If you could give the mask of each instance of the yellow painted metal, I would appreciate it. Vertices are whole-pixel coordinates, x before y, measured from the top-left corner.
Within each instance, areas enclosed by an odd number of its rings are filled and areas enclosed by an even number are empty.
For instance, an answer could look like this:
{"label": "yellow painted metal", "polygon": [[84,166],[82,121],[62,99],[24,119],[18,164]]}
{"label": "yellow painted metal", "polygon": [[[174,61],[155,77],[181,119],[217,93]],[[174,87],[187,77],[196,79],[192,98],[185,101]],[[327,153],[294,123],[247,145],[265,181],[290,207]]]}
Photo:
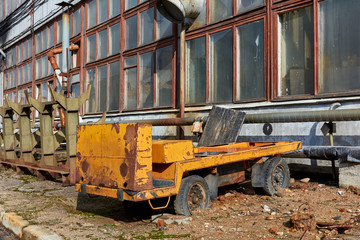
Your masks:
{"label": "yellow painted metal", "polygon": [[170,202],[171,197],[169,195],[166,205],[158,207],[154,207],[151,202],[151,199],[148,200],[148,202],[150,206],[153,210],[158,210],[167,208]]}
{"label": "yellow painted metal", "polygon": [[152,150],[153,159],[153,163],[171,163],[186,160],[193,159],[194,157],[194,150],[192,141],[188,140],[160,140],[156,141],[153,141]]}
{"label": "yellow painted metal", "polygon": [[[81,183],[86,183],[86,192],[90,194],[118,198],[118,192],[117,188],[124,189],[122,199],[132,201],[143,201],[152,199],[172,196],[177,194],[179,190],[183,176],[188,172],[197,170],[214,168],[221,165],[239,162],[246,162],[252,161],[252,163],[261,162],[262,157],[271,156],[276,156],[282,153],[301,149],[301,142],[239,143],[228,144],[222,146],[194,148],[186,141],[157,141],[151,142],[151,126],[138,126],[137,134],[132,134],[131,137],[137,139],[136,141],[128,140],[137,146],[127,145],[123,143],[125,129],[127,124],[117,124],[122,126],[117,134],[107,131],[101,132],[99,128],[109,128],[108,126],[102,125],[93,125],[93,134],[96,139],[83,138],[82,134],[89,135],[85,133],[89,129],[83,129],[78,131],[78,144],[83,146],[78,148],[80,159],[78,156],[78,165],[80,169],[84,161],[83,151],[87,152],[88,157],[95,152],[92,149],[96,147],[102,153],[96,153],[102,156],[100,160],[95,158],[88,162],[92,166],[92,172],[81,173],[85,180]],[[108,178],[111,170],[116,171],[125,159],[135,161],[147,166],[140,172],[135,168],[135,175],[130,175],[125,179],[130,182],[129,177],[134,177],[134,181],[145,181],[146,177],[151,182],[152,178],[170,180],[174,182],[173,186],[154,188],[133,190],[130,195],[122,185],[121,177],[117,175],[119,182],[117,186],[108,187],[99,185],[87,180],[91,174]],[[192,149],[191,152],[199,153],[206,152],[221,152],[216,155],[196,155],[192,158],[184,159],[184,154],[187,155],[188,149]],[[141,160],[132,158],[127,159],[125,155],[118,155],[130,150],[134,151],[141,156]],[[125,150],[107,150],[112,141],[119,148],[125,146]],[[151,154],[153,148],[153,164],[151,167]],[[175,155],[177,149],[181,152],[180,157]],[[85,147],[87,141],[93,141],[91,147],[89,144]],[[81,191],[80,185],[76,186],[77,191]],[[109,172],[104,171],[105,164]],[[135,126],[135,124],[129,124],[129,126]],[[177,160],[171,160],[172,156]],[[169,145],[169,150],[165,147]],[[111,136],[113,134],[118,137]],[[180,148],[174,148],[176,146]]]}
{"label": "yellow painted metal", "polygon": [[129,123],[127,124],[106,124],[96,125],[78,126],[77,135],[77,160],[76,164],[81,178],[81,183],[97,186],[101,186],[118,189],[119,188],[135,191],[139,191],[152,189],[152,126],[144,124]]}

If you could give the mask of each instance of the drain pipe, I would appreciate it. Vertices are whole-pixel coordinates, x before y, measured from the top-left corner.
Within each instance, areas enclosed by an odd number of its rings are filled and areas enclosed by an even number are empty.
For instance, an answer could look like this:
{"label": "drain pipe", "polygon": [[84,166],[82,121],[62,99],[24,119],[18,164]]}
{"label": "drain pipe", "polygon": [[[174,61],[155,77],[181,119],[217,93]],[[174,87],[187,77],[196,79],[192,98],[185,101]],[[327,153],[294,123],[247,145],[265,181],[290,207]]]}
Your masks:
{"label": "drain pipe", "polygon": [[62,76],[63,76],[61,84],[62,88],[66,93],[67,91],[68,69],[69,46],[70,42],[70,36],[69,32],[70,18],[68,11],[64,11],[62,18],[63,25],[62,44],[62,65],[61,69],[63,73]]}

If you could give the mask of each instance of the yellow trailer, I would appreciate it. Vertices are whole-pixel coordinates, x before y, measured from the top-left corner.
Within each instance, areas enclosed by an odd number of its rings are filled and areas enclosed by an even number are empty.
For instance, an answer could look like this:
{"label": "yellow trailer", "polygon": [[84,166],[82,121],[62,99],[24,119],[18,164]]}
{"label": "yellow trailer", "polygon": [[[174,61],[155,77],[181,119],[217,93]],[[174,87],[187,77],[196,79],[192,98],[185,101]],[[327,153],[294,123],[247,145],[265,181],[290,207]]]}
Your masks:
{"label": "yellow trailer", "polygon": [[241,182],[245,180],[245,173],[246,169],[252,169],[252,184],[256,189],[260,189],[271,195],[275,193],[279,188],[285,188],[289,186],[289,170],[285,161],[279,155],[283,153],[301,149],[301,142],[278,142],[256,143],[247,142],[226,144],[215,146],[209,146],[193,147],[193,142],[189,140],[152,140],[152,125],[137,123],[119,123],[113,124],[78,126],[77,135],[77,158],[76,162],[79,182],[76,186],[76,191],[88,194],[104,196],[132,202],[148,201],[153,209],[153,199],[165,198],[167,203],[162,207],[167,207],[172,196],[174,196],[174,207],[177,214],[190,215],[195,208],[208,208],[210,199],[216,199],[218,187]]}

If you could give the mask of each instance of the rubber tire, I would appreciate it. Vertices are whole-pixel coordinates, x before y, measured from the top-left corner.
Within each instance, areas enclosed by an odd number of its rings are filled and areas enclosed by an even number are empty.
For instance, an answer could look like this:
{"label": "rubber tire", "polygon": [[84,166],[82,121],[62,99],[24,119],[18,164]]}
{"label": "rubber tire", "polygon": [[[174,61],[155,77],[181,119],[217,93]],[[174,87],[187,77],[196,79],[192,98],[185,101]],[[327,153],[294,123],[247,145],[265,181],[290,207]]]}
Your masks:
{"label": "rubber tire", "polygon": [[[288,166],[286,162],[283,158],[279,157],[272,157],[267,160],[264,164],[263,171],[264,169],[265,184],[263,188],[263,191],[267,194],[271,196],[275,194],[280,188],[288,188],[290,184],[290,172]],[[273,171],[277,169],[278,168],[280,168],[283,174],[283,178],[281,182],[278,186],[274,186],[273,183]]]}
{"label": "rubber tire", "polygon": [[187,198],[190,191],[194,185],[200,185],[202,188],[203,193],[205,196],[205,200],[204,204],[200,204],[200,209],[205,209],[209,208],[210,198],[210,191],[205,179],[197,175],[192,175],[182,179],[180,188],[174,202],[174,209],[176,213],[177,214],[181,215],[190,216],[192,213],[192,211],[188,205],[188,200]]}

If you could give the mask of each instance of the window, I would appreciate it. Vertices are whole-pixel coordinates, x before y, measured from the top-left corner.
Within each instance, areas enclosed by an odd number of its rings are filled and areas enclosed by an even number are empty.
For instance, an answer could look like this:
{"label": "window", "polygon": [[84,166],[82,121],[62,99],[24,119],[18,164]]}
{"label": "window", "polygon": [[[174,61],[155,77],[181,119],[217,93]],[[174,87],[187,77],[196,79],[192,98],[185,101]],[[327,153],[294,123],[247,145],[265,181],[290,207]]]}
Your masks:
{"label": "window", "polygon": [[137,4],[137,0],[125,0],[125,10],[127,10],[136,6]]}
{"label": "window", "polygon": [[32,82],[32,78],[34,78],[32,76],[33,72],[32,67],[32,63],[31,61],[28,65],[28,82]]}
{"label": "window", "polygon": [[106,21],[108,18],[108,0],[99,0],[98,3],[98,22],[99,24]]}
{"label": "window", "polygon": [[103,30],[98,33],[98,39],[97,46],[98,44],[97,53],[97,59],[101,59],[102,58],[107,57],[107,35],[107,29]]}
{"label": "window", "polygon": [[23,73],[22,77],[23,83],[27,83],[27,73],[28,73],[27,69],[28,65],[24,65],[23,68],[23,72],[21,73]]}
{"label": "window", "polygon": [[137,46],[137,15],[130,17],[125,20],[125,49],[129,49],[133,48]]}
{"label": "window", "polygon": [[280,80],[279,93],[280,96],[289,95],[312,94],[314,93],[314,51],[313,6],[299,9],[284,13],[279,15],[280,28],[279,29],[281,38],[280,41],[280,51],[279,82]]}
{"label": "window", "polygon": [[109,28],[109,55],[113,55],[119,53],[120,51],[120,23],[113,25]]}
{"label": "window", "polygon": [[210,23],[216,22],[229,17],[232,16],[232,0],[210,0],[210,8]]}
{"label": "window", "polygon": [[86,85],[91,85],[90,95],[88,100],[86,103],[86,112],[88,113],[95,112],[96,108],[95,110],[95,68],[91,68],[93,69],[88,69],[86,72]]}
{"label": "window", "polygon": [[35,38],[36,42],[36,54],[41,52],[41,32],[37,32],[35,37],[36,39]]}
{"label": "window", "polygon": [[117,60],[117,62],[111,63],[109,66],[109,106],[108,110],[110,111],[119,109],[119,89],[120,69],[120,64]]}
{"label": "window", "polygon": [[210,65],[209,80],[210,102],[214,103],[219,102],[227,102],[232,101],[232,95],[233,90],[232,86],[233,82],[233,47],[232,30],[227,30],[210,35],[210,56],[209,63]]}
{"label": "window", "polygon": [[110,0],[110,18],[116,16],[120,14],[120,1],[118,0]]}
{"label": "window", "polygon": [[206,102],[205,95],[206,87],[205,89],[206,83],[206,68],[205,51],[206,53],[205,44],[205,37],[201,37],[196,39],[190,40],[187,43],[187,55],[186,64],[187,68],[186,73],[186,104],[193,104],[204,103]]}
{"label": "window", "polygon": [[80,79],[79,74],[75,74],[71,76],[70,81],[70,87],[71,85],[70,89],[71,95],[73,98],[79,97],[77,96],[80,96]]}
{"label": "window", "polygon": [[77,35],[81,32],[81,8],[77,9],[73,14],[73,31],[72,36],[76,36]]}
{"label": "window", "polygon": [[359,45],[360,39],[360,35],[358,30],[359,20],[360,2],[357,0],[346,0],[340,1],[329,0],[319,3],[319,90],[320,93],[325,93],[342,91],[360,89],[360,49]]}
{"label": "window", "polygon": [[172,80],[172,59],[173,55],[172,46],[161,48],[156,51],[156,106],[172,106],[172,91],[173,87]]}
{"label": "window", "polygon": [[96,60],[96,34],[92,34],[94,35],[90,35],[87,39],[87,62],[91,62]]}
{"label": "window", "polygon": [[90,28],[96,25],[96,0],[91,0],[87,5],[87,28]]}
{"label": "window", "polygon": [[49,28],[49,38],[47,48],[49,48],[53,46],[54,46],[54,25],[51,25]]}
{"label": "window", "polygon": [[137,107],[137,57],[133,57],[124,60],[125,81],[124,98],[124,108],[129,110],[138,108]]}
{"label": "window", "polygon": [[22,45],[20,45],[22,44],[18,45],[18,54],[17,63],[21,62],[23,60],[22,57],[22,51],[23,53],[22,49]]}
{"label": "window", "polygon": [[60,19],[59,21],[58,19],[57,26],[57,43],[61,43],[62,41],[62,34],[63,30],[62,25],[62,19]]}
{"label": "window", "polygon": [[109,64],[87,70],[86,81],[87,84],[91,84],[92,87],[89,100],[86,106],[86,112],[90,113],[93,112],[102,112],[115,110],[119,110],[119,82],[120,78],[119,71],[119,67],[120,62],[118,61]]}
{"label": "window", "polygon": [[260,20],[237,27],[237,83],[236,100],[241,100],[261,98],[265,98],[264,75],[264,21]]}
{"label": "window", "polygon": [[156,11],[157,33],[156,31],[157,35],[156,38],[157,40],[168,37],[172,35],[172,23],[168,20],[158,11]]}
{"label": "window", "polygon": [[22,77],[23,79],[22,67],[19,67],[18,70],[18,85],[19,85],[23,84]]}
{"label": "window", "polygon": [[42,32],[42,41],[41,46],[42,44],[41,51],[42,51],[46,50],[48,47],[48,32],[46,27]]}
{"label": "window", "polygon": [[139,97],[140,103],[139,101],[140,108],[146,108],[153,107],[153,86],[154,88],[153,81],[153,52],[151,52],[140,55],[140,82],[139,89],[140,93]]}
{"label": "window", "polygon": [[140,13],[140,38],[139,43],[140,45],[148,43],[153,41],[154,39],[154,32],[152,31],[154,28],[154,9],[152,8],[149,9],[144,11]]}
{"label": "window", "polygon": [[107,89],[108,91],[107,82],[107,65],[99,67],[98,66],[97,75],[97,102],[96,100],[97,108],[97,112],[102,112],[106,111],[107,99]]}
{"label": "window", "polygon": [[237,0],[237,11],[239,14],[247,12],[252,10],[256,8],[264,5],[264,0]]}
{"label": "window", "polygon": [[47,69],[47,58],[45,55],[42,59],[41,68],[41,77],[46,77],[48,72]]}
{"label": "window", "polygon": [[37,58],[39,59],[36,59],[36,79],[41,78],[41,58]]}

